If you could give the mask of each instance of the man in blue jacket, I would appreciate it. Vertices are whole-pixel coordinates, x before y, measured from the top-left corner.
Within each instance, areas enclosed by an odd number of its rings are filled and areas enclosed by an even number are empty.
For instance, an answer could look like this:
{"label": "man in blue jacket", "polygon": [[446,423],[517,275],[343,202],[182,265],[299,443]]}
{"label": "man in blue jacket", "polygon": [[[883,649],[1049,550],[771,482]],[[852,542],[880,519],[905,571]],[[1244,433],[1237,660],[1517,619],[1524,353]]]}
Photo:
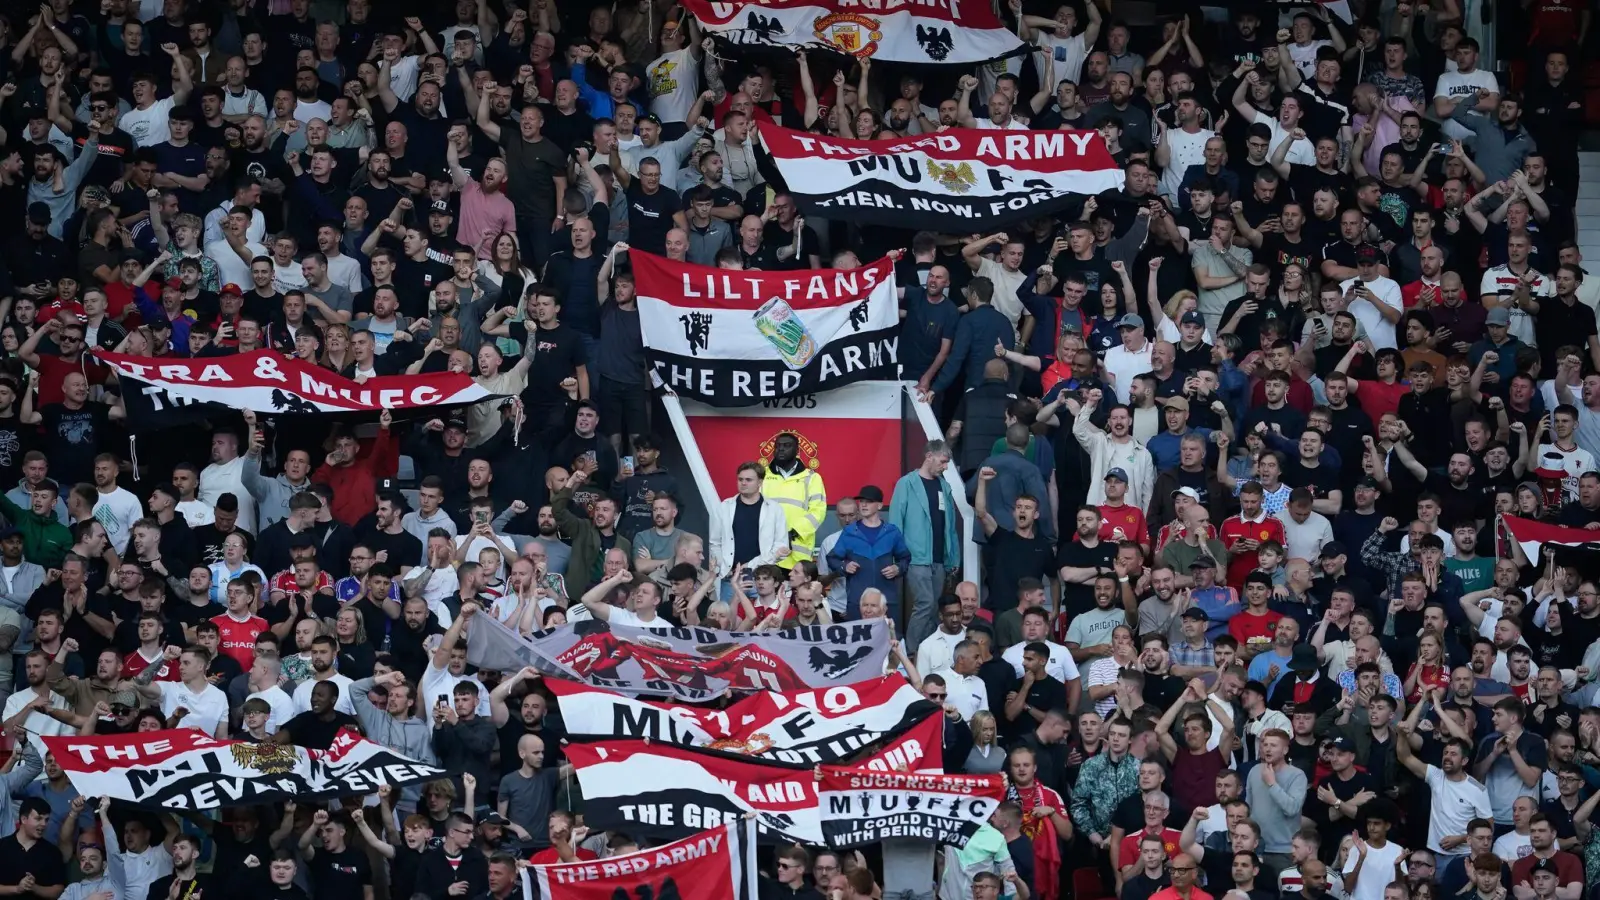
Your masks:
{"label": "man in blue jacket", "polygon": [[845,528],[827,558],[830,569],[843,572],[848,576],[846,619],[860,619],[860,597],[868,588],[875,588],[882,592],[888,610],[893,614],[900,610],[900,578],[911,564],[911,554],[900,529],[882,519],[884,496],[880,487],[869,485],[862,488],[857,498],[859,519]]}
{"label": "man in blue jacket", "polygon": [[907,586],[912,604],[905,639],[914,648],[937,627],[937,600],[943,592],[947,574],[960,565],[960,542],[954,495],[945,476],[952,455],[945,441],[936,439],[927,442],[923,463],[897,481],[888,519],[891,526],[901,531],[910,552]]}

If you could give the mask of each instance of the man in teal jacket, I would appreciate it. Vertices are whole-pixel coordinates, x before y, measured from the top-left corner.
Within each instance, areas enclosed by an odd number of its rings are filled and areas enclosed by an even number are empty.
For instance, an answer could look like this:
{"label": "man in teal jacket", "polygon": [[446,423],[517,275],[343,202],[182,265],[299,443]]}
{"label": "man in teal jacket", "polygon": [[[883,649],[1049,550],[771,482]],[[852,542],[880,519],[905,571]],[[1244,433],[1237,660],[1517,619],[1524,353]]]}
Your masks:
{"label": "man in teal jacket", "polygon": [[893,491],[888,521],[900,530],[910,551],[910,564],[905,585],[911,597],[912,608],[905,638],[908,646],[915,647],[938,627],[937,602],[944,589],[948,574],[960,565],[960,534],[954,494],[944,476],[952,455],[944,440],[928,441],[921,465],[898,480]]}

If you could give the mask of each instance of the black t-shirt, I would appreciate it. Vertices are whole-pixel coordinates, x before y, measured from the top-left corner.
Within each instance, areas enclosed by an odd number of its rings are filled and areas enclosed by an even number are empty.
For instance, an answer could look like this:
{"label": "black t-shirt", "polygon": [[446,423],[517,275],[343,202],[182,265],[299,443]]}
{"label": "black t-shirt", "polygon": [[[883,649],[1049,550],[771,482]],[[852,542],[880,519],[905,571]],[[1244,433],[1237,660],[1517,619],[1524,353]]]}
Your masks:
{"label": "black t-shirt", "polygon": [[175,881],[177,885],[176,900],[193,900],[216,893],[213,876],[201,873],[197,873],[194,879],[177,879],[174,874],[168,874],[151,882],[147,897],[156,900],[173,896],[171,892]]}
{"label": "black t-shirt", "polygon": [[[1024,710],[1003,729],[1009,736],[1032,731],[1037,725],[1036,720],[1028,713],[1028,709],[1038,710],[1042,713],[1054,709],[1067,709],[1067,699],[1065,685],[1057,679],[1047,676],[1036,681],[1028,688]],[[1022,691],[1022,679],[1012,678],[1012,690]]]}
{"label": "black t-shirt", "polygon": [[1540,310],[1534,318],[1535,335],[1542,362],[1542,371],[1548,373],[1556,372],[1556,352],[1560,347],[1571,345],[1586,347],[1588,338],[1597,334],[1597,324],[1594,310],[1576,297],[1570,307],[1557,296],[1540,301]]}
{"label": "black t-shirt", "polygon": [[[588,365],[586,347],[582,336],[574,329],[559,323],[556,328],[551,329],[535,326],[534,334],[537,342],[532,364],[528,372],[526,389],[523,396],[524,404],[531,407],[542,407],[565,402],[565,393],[559,384],[563,380],[573,376],[578,365]],[[526,345],[529,338],[526,324],[513,322],[510,326],[510,336]]]}
{"label": "black t-shirt", "polygon": [[1347,174],[1340,172],[1326,173],[1314,166],[1291,164],[1288,181],[1293,191],[1295,199],[1306,209],[1310,210],[1316,191],[1327,187],[1333,190],[1343,205],[1349,198],[1350,188],[1353,183]]}
{"label": "black t-shirt", "polygon": [[92,482],[94,458],[100,451],[102,440],[107,433],[108,407],[99,403],[86,403],[78,410],[71,410],[61,403],[50,403],[39,409],[45,452],[49,459],[52,476],[61,484],[69,485],[82,482]]}
{"label": "black t-shirt", "polygon": [[[339,732],[346,727],[359,731],[360,727],[356,717],[335,710],[330,720],[324,721],[314,712],[308,710],[293,717],[281,727],[289,733],[293,745],[317,749],[328,749]],[[318,896],[323,896],[319,889]]]}
{"label": "black t-shirt", "polygon": [[734,504],[734,519],[732,525],[734,540],[734,562],[738,564],[747,562],[761,553],[759,537],[759,523],[762,504],[737,501]]}
{"label": "black t-shirt", "polygon": [[792,230],[786,230],[775,220],[765,226],[763,233],[763,249],[772,255],[772,264],[767,268],[779,270],[791,270],[806,269],[810,267],[809,256],[821,254],[821,247],[819,239],[810,225],[804,225],[799,251],[787,260],[778,260],[775,253],[780,247],[793,246],[794,235]]}
{"label": "black t-shirt", "polygon": [[1034,537],[1022,538],[1009,529],[999,528],[988,538],[988,607],[998,614],[1014,608],[1017,603],[1017,586],[1020,579],[1028,577],[1046,579],[1052,572],[1052,565],[1050,544],[1035,527]]}
{"label": "black t-shirt", "polygon": [[626,189],[628,208],[630,246],[659,255],[664,255],[667,232],[675,226],[673,215],[682,209],[677,194],[659,186],[654,193],[645,193],[639,180],[635,178]]}
{"label": "black t-shirt", "polygon": [[[1110,541],[1100,541],[1093,547],[1086,547],[1075,536],[1071,539],[1064,539],[1060,546],[1056,561],[1058,567],[1089,568],[1101,568],[1112,571],[1117,545]],[[1095,607],[1092,582],[1081,584],[1062,581],[1062,608],[1070,615],[1078,615]]]}
{"label": "black t-shirt", "polygon": [[376,553],[387,551],[386,561],[397,573],[401,566],[415,566],[421,562],[423,555],[422,542],[414,535],[407,531],[403,530],[397,534],[392,534],[375,529],[362,538]]}
{"label": "black t-shirt", "polygon": [[1288,264],[1297,263],[1306,269],[1308,274],[1319,271],[1322,258],[1322,247],[1307,237],[1302,230],[1300,240],[1291,242],[1282,233],[1264,233],[1261,246],[1255,255],[1255,261],[1266,264],[1273,269],[1275,276],[1280,276]]}
{"label": "black t-shirt", "polygon": [[1320,465],[1308,468],[1295,459],[1284,465],[1283,482],[1293,488],[1306,487],[1311,489],[1314,498],[1319,499],[1327,497],[1329,492],[1335,490],[1342,490],[1340,471],[1326,465]]}
{"label": "black t-shirt", "polygon": [[252,534],[236,527],[228,531],[223,531],[214,523],[193,527],[192,532],[200,561],[207,565],[222,561],[222,546],[227,537],[236,533],[242,535],[246,541],[246,558],[253,556],[255,540]]}
{"label": "black t-shirt", "polygon": [[353,848],[347,847],[339,853],[330,853],[324,849],[318,849],[308,865],[313,885],[312,900],[345,900],[362,896],[364,887],[372,884],[372,871],[367,855]]}
{"label": "black t-shirt", "polygon": [[945,565],[945,522],[944,509],[945,497],[941,487],[941,479],[935,478],[931,479],[919,476],[919,480],[924,490],[930,516],[933,563],[937,565]]}

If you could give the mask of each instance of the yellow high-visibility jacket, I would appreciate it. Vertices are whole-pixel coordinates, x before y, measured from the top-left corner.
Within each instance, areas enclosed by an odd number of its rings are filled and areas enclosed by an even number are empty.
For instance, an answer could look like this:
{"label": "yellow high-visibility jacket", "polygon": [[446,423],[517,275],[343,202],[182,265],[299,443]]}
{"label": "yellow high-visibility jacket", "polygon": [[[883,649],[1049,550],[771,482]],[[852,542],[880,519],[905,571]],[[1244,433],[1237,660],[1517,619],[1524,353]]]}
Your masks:
{"label": "yellow high-visibility jacket", "polygon": [[794,475],[784,476],[769,467],[763,485],[762,494],[783,510],[788,528],[792,533],[790,540],[791,555],[776,564],[791,569],[798,561],[815,559],[816,535],[826,515],[827,509],[827,497],[822,475],[802,465]]}

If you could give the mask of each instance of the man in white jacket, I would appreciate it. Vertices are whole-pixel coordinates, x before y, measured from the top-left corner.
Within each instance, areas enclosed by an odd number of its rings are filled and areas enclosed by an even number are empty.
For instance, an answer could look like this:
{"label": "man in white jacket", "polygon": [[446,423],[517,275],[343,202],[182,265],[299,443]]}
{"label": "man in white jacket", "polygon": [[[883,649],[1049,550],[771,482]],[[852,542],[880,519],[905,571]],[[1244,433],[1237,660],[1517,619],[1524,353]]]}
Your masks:
{"label": "man in white jacket", "polygon": [[717,561],[722,577],[730,576],[737,561],[748,569],[782,560],[789,555],[787,522],[781,507],[761,494],[765,471],[759,463],[747,462],[740,466],[737,473],[737,494],[722,501],[711,544],[711,557]]}
{"label": "man in white jacket", "polygon": [[1126,407],[1119,405],[1112,408],[1108,417],[1106,430],[1102,431],[1091,422],[1091,418],[1102,397],[1100,390],[1091,388],[1080,408],[1072,410],[1073,401],[1067,400],[1068,408],[1076,414],[1072,432],[1090,457],[1092,466],[1087,503],[1097,505],[1105,503],[1104,482],[1106,472],[1119,467],[1128,474],[1127,503],[1139,509],[1149,509],[1155,477],[1154,465],[1147,449],[1132,436],[1132,415]]}

